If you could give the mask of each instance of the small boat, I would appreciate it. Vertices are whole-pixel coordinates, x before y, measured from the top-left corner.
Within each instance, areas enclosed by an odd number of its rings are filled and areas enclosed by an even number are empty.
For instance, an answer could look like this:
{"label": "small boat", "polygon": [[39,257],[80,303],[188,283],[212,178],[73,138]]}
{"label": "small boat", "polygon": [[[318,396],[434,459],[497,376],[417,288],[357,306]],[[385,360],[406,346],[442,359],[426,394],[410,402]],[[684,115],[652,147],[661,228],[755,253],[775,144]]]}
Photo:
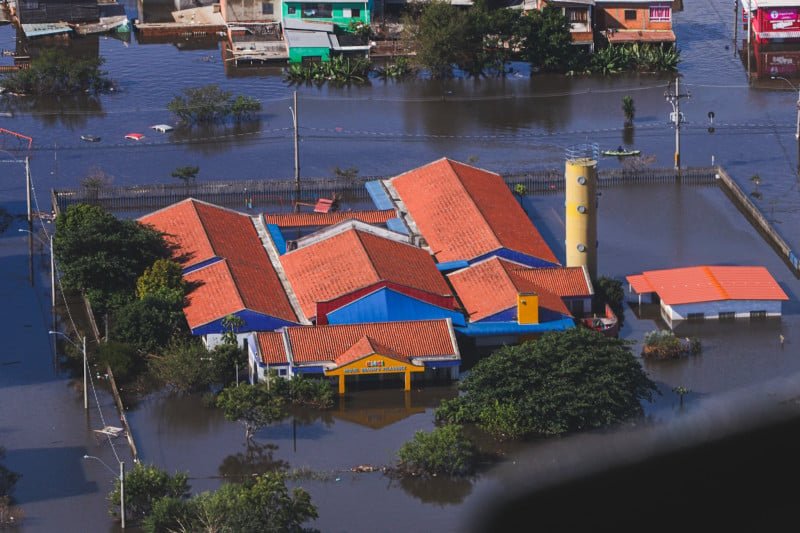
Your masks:
{"label": "small boat", "polygon": [[601,153],[606,156],[615,156],[619,157],[632,156],[638,155],[642,152],[639,150],[628,150],[622,149],[624,150],[603,150]]}
{"label": "small boat", "polygon": [[144,138],[144,135],[140,133],[129,133],[125,135],[125,139],[133,140],[138,141]]}
{"label": "small boat", "polygon": [[98,142],[102,139],[98,136],[86,134],[85,135],[81,135],[81,139],[84,141],[91,142]]}
{"label": "small boat", "polygon": [[599,332],[608,337],[617,337],[619,333],[619,323],[617,318],[610,306],[606,305],[605,308],[605,316],[599,317],[597,316],[587,317],[580,319],[581,325]]}

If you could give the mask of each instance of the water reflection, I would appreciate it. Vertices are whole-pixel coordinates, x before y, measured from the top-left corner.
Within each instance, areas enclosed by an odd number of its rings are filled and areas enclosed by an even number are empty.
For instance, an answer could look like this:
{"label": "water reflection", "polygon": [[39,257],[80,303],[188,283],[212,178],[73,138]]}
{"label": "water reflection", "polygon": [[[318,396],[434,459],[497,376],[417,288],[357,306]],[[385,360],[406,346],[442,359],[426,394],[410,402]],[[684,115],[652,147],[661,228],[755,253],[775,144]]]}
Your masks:
{"label": "water reflection", "polygon": [[179,143],[185,144],[190,151],[208,155],[218,154],[260,138],[261,128],[262,123],[260,118],[228,125],[214,124],[201,124],[190,127],[177,128],[170,133],[169,142],[175,144]]}
{"label": "water reflection", "polygon": [[389,486],[398,485],[408,494],[424,503],[437,505],[441,507],[449,505],[456,505],[462,503],[466,497],[470,495],[473,489],[473,480],[466,478],[432,477],[403,477],[397,480],[391,480]]}
{"label": "water reflection", "polygon": [[238,481],[246,479],[252,476],[271,472],[286,471],[290,467],[288,462],[274,458],[274,454],[278,449],[277,445],[269,443],[262,443],[250,442],[245,445],[245,450],[225,457],[218,468],[219,476],[232,481]]}

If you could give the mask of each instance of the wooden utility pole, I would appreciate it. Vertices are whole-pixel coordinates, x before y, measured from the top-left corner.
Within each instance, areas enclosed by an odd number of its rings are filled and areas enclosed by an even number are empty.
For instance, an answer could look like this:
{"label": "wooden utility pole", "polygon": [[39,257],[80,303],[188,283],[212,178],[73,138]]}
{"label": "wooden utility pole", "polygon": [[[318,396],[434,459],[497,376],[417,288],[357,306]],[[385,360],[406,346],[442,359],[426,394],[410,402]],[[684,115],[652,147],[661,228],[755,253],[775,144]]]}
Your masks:
{"label": "wooden utility pole", "polygon": [[31,201],[31,178],[29,160],[29,156],[25,156],[26,187],[27,211],[27,218],[29,226],[32,226],[33,221]]}
{"label": "wooden utility pole", "polygon": [[739,0],[734,0],[734,35],[733,39],[734,47],[734,56],[736,56],[738,49],[738,29],[740,25],[739,18],[740,17],[739,12],[740,12],[739,7]]}

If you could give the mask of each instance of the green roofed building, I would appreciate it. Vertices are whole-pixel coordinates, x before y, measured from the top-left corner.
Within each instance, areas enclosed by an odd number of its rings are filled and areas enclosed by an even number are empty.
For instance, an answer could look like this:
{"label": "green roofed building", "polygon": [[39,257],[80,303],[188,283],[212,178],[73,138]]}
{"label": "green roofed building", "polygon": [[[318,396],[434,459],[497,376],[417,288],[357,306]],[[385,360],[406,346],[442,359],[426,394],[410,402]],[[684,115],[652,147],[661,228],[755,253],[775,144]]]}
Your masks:
{"label": "green roofed building", "polygon": [[351,23],[358,23],[369,24],[371,20],[371,0],[362,1],[346,0],[329,0],[321,3],[313,2],[283,1],[283,18],[284,24],[290,19],[297,19],[310,22],[329,22],[335,24],[339,30],[348,31]]}

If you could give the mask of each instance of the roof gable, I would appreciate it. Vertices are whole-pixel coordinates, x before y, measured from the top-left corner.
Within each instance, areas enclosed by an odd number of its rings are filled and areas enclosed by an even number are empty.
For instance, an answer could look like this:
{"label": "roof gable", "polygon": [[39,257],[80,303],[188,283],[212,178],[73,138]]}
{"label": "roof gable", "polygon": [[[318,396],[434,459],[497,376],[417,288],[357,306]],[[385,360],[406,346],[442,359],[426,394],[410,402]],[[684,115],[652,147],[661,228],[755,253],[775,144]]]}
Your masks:
{"label": "roof gable", "polygon": [[444,158],[392,178],[389,182],[399,194],[408,211],[439,262],[474,259],[500,248],[506,248],[558,264],[558,260],[509,189],[500,175]]}
{"label": "roof gable", "polygon": [[466,310],[470,321],[475,322],[491,317],[516,306],[518,293],[534,293],[539,296],[539,306],[565,316],[571,316],[560,296],[554,293],[535,276],[518,275],[517,271],[525,271],[525,267],[494,257],[448,275],[449,280]]}
{"label": "roof gable", "polygon": [[280,259],[305,316],[310,318],[316,315],[316,303],[328,301],[384,280],[440,295],[450,295],[450,290],[430,255],[424,250],[399,242],[354,229],[350,229],[284,254]]}
{"label": "roof gable", "polygon": [[338,211],[326,213],[305,212],[303,213],[281,213],[265,214],[264,219],[267,224],[274,224],[280,227],[303,227],[324,226],[336,224],[348,220],[357,220],[369,224],[384,224],[391,218],[396,216],[395,210],[392,209],[388,210],[350,211]]}
{"label": "roof gable", "polygon": [[337,366],[342,366],[366,357],[376,354],[405,363],[409,363],[409,358],[398,353],[391,348],[384,346],[373,339],[369,335],[364,335],[342,354],[334,358],[334,361]]}
{"label": "roof gable", "polygon": [[211,259],[216,255],[204,227],[197,209],[198,201],[190,198],[182,201],[139,218],[140,223],[148,225],[165,234],[165,239],[173,249],[173,257],[182,267],[186,268]]}

